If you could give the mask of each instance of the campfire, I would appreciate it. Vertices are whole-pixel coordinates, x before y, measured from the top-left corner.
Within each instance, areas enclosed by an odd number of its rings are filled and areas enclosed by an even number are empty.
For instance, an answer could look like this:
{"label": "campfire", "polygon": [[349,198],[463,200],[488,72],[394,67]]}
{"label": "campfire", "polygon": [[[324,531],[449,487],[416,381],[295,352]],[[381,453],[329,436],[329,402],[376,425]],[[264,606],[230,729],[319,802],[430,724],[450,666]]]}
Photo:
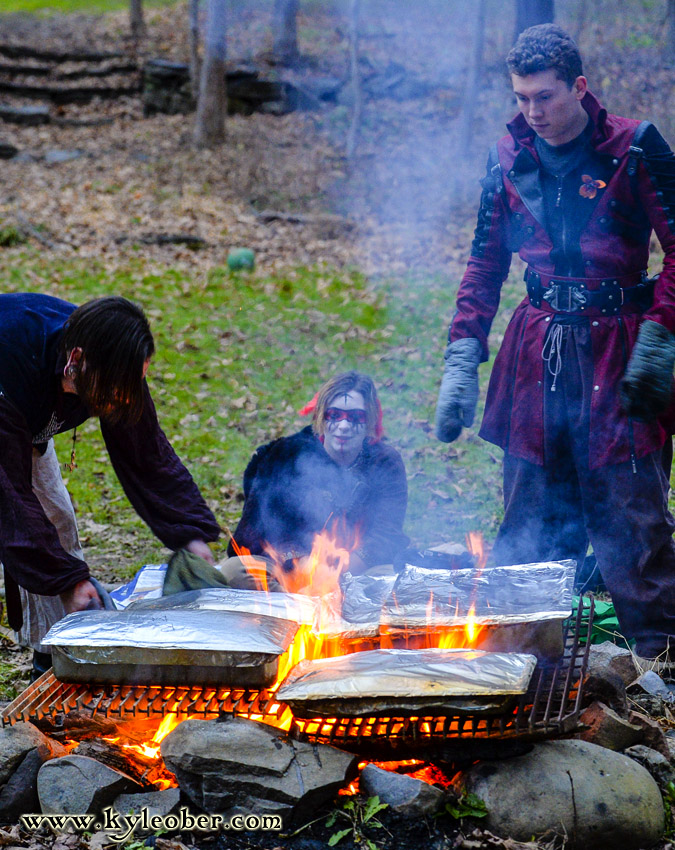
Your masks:
{"label": "campfire", "polygon": [[[563,734],[576,726],[580,702],[580,685],[587,652],[578,639],[588,631],[592,606],[581,603],[575,619],[570,618],[570,563],[488,569],[481,537],[472,535],[467,541],[474,568],[438,569],[411,564],[398,574],[374,578],[345,575],[349,554],[328,534],[322,534],[309,557],[295,563],[292,571],[269,549],[273,572],[285,592],[272,594],[267,588],[268,565],[244,550],[239,553],[260,590],[208,589],[137,604],[122,612],[87,612],[67,618],[53,629],[55,674],[47,673],[4,710],[3,725],[29,719],[76,755],[88,755],[126,774],[144,788],[166,789],[179,783],[159,754],[162,740],[188,719],[246,718],[288,734],[292,740],[331,745],[435,783],[444,781],[435,760],[470,752],[475,759],[501,745]],[[213,645],[198,633],[199,647],[168,645],[188,632],[184,623],[205,623]],[[149,648],[142,639],[124,643],[123,632],[143,620],[155,643]],[[109,676],[120,669],[133,672],[124,684]],[[122,669],[117,662],[121,656],[136,665]]]}

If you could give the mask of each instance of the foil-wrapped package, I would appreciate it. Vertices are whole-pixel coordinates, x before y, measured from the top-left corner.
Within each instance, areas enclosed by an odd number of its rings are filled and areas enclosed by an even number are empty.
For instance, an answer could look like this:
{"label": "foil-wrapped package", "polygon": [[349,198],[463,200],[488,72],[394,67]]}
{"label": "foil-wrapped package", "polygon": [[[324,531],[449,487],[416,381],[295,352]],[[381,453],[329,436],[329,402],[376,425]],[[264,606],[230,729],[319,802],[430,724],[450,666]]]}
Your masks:
{"label": "foil-wrapped package", "polygon": [[493,651],[518,651],[535,654],[542,659],[556,659],[563,653],[563,621],[571,614],[575,563],[571,560],[479,569],[430,569],[409,565],[397,576],[370,577],[345,575],[342,584],[344,595],[341,612],[331,625],[325,616],[322,631],[330,633],[340,632],[344,639],[367,639],[376,631],[393,637],[395,647],[405,635],[407,646],[412,636],[433,631],[457,630],[457,646],[466,645],[464,630],[470,624],[480,630],[470,646]]}
{"label": "foil-wrapped package", "polygon": [[501,624],[540,621],[548,619],[563,619],[571,614],[574,576],[576,565],[575,561],[559,561],[469,570],[454,570],[444,571],[409,566],[398,577],[382,608],[381,624],[389,625],[425,626],[431,623],[446,625],[465,625],[470,618],[478,624],[497,623]]}
{"label": "foil-wrapped package", "polygon": [[424,650],[380,649],[331,658],[300,662],[289,674],[278,692],[278,698],[289,705],[298,717],[327,716],[379,716],[392,711],[396,716],[421,712],[439,715],[465,711],[501,711],[510,704],[517,695],[525,693],[536,664],[536,658],[529,654],[494,653],[468,649],[462,650],[428,649]]}
{"label": "foil-wrapped package", "polygon": [[63,681],[126,684],[184,685],[189,684],[264,687],[273,683],[277,675],[279,656],[287,650],[297,631],[298,625],[288,620],[256,614],[227,611],[193,611],[176,609],[165,611],[87,611],[70,614],[51,628],[43,642],[53,648],[54,676]]}
{"label": "foil-wrapped package", "polygon": [[318,599],[306,595],[280,592],[264,592],[256,590],[229,588],[206,588],[197,590],[186,591],[157,599],[144,600],[132,604],[128,610],[145,610],[234,611],[268,616],[291,621],[303,625],[311,625],[314,621]]}
{"label": "foil-wrapped package", "polygon": [[351,623],[364,624],[379,622],[382,610],[391,595],[397,580],[397,575],[370,576],[366,575],[355,576],[347,572],[342,582],[343,599],[342,604],[342,617]]}

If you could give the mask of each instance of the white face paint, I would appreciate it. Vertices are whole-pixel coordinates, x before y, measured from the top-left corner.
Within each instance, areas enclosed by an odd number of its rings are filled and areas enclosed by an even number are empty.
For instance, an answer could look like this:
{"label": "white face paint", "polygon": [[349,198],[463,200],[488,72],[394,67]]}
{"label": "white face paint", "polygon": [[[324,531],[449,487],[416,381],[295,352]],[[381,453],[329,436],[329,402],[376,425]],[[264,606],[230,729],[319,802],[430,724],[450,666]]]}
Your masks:
{"label": "white face paint", "polygon": [[327,412],[332,410],[343,411],[355,411],[349,419],[345,417],[335,421],[326,420],[324,424],[324,447],[329,456],[337,463],[342,466],[349,466],[355,461],[361,450],[367,433],[367,426],[365,422],[361,423],[352,420],[365,417],[366,410],[364,398],[360,392],[351,391],[347,393],[342,393],[334,397],[327,406]]}

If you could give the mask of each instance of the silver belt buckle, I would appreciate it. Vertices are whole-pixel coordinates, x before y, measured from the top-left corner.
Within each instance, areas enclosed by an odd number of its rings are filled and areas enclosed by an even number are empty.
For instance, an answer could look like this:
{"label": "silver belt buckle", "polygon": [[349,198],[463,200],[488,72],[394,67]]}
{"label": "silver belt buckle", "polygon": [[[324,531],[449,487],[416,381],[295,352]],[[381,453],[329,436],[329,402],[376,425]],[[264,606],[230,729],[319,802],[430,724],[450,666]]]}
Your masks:
{"label": "silver belt buckle", "polygon": [[563,287],[560,283],[552,281],[549,287],[542,297],[555,311],[565,313],[573,313],[585,308],[587,297],[585,293],[576,286]]}

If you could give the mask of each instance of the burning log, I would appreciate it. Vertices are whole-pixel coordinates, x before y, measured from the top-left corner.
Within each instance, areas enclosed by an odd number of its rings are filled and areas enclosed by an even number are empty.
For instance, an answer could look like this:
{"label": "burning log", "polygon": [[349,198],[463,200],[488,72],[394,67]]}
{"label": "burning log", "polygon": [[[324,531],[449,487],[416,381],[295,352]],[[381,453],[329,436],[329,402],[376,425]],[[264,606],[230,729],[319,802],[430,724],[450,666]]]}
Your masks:
{"label": "burning log", "polygon": [[97,715],[92,715],[88,712],[74,710],[66,714],[50,715],[35,720],[34,725],[49,737],[58,741],[75,738],[79,739],[91,736],[100,736],[113,734],[117,728],[117,724],[113,721]]}
{"label": "burning log", "polygon": [[154,760],[132,751],[123,749],[123,746],[113,739],[89,739],[82,742],[72,750],[72,754],[89,757],[128,776],[136,782],[146,790],[153,788],[153,784],[147,777],[148,773],[156,766]]}
{"label": "burning log", "polygon": [[[161,741],[179,724],[180,720],[175,714],[169,714],[160,723],[156,717],[113,725],[113,733],[105,736],[83,740],[72,749],[72,754],[90,757],[103,764],[128,776],[145,789],[164,789],[177,786],[174,776],[165,766],[160,756]],[[72,739],[69,743],[76,744]]]}

